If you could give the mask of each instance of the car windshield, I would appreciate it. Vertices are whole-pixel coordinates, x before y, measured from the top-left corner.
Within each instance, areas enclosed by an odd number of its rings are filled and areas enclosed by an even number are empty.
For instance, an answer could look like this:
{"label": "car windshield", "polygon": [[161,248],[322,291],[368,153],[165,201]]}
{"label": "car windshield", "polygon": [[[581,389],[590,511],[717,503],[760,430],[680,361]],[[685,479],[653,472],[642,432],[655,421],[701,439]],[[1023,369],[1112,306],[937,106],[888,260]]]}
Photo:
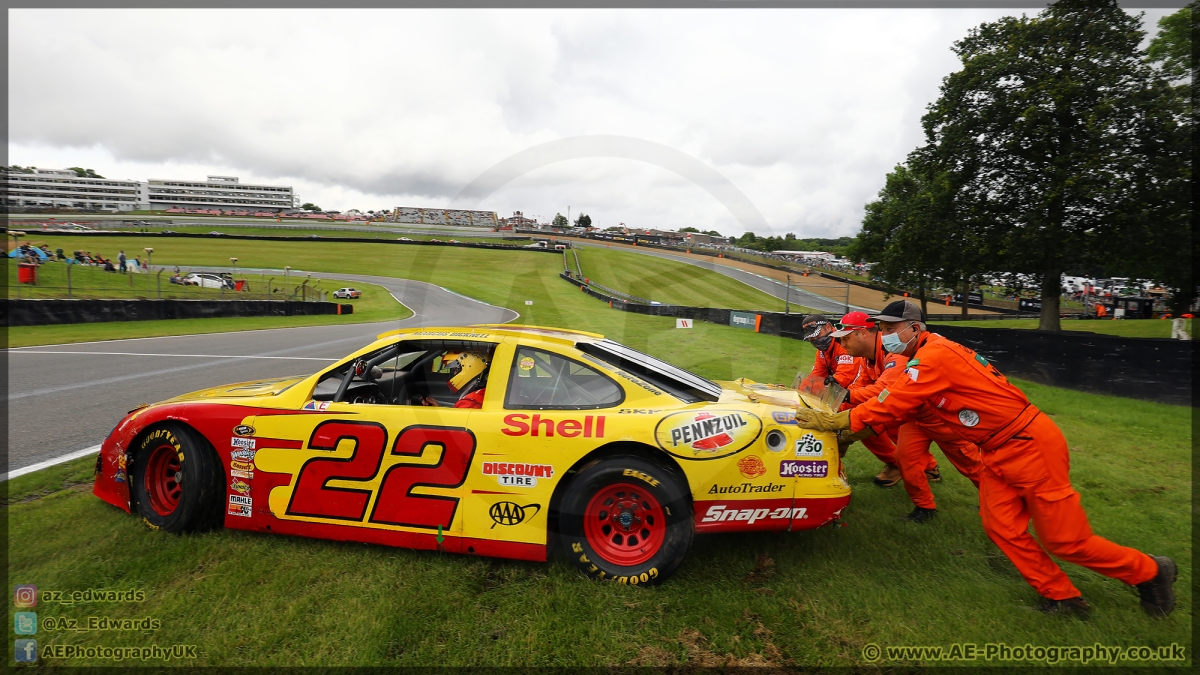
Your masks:
{"label": "car windshield", "polygon": [[722,391],[721,386],[711,381],[611,340],[602,340],[594,342],[580,342],[575,345],[577,349],[621,370],[634,374],[663,389],[677,398],[689,403],[701,401],[718,401]]}

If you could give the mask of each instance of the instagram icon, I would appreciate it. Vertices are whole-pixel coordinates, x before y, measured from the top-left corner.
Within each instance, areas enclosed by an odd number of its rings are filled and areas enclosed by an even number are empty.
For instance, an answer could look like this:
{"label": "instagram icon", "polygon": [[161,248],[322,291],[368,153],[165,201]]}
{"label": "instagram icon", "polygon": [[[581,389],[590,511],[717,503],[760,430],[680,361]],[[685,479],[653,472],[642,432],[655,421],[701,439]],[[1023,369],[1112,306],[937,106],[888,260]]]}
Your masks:
{"label": "instagram icon", "polygon": [[14,596],[14,603],[16,607],[27,607],[31,608],[36,606],[37,596],[37,589],[35,585],[19,585],[15,587]]}

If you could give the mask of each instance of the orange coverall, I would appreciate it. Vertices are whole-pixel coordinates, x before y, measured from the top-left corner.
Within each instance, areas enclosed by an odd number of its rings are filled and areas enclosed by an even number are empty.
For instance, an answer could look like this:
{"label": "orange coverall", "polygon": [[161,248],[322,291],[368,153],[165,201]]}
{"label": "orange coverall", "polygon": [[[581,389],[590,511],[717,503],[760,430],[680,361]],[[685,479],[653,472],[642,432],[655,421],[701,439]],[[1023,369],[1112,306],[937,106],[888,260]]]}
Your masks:
{"label": "orange coverall", "polygon": [[[831,375],[843,387],[849,390],[857,383],[863,382],[864,377],[871,378],[865,371],[865,359],[852,356],[834,339],[827,350],[818,350],[812,371],[806,379],[821,382]],[[861,442],[878,458],[886,464],[895,464],[895,446],[892,440],[885,435],[869,437]]]}
{"label": "orange coverall", "polygon": [[[1134,586],[1154,578],[1158,563],[1142,552],[1115,544],[1094,534],[1070,480],[1068,446],[1060,430],[993,366],[972,350],[933,333],[923,333],[919,339],[917,351],[895,384],[851,411],[851,431],[858,431],[869,425],[878,432],[891,423],[913,419],[924,403],[957,435],[975,443],[981,449],[980,493],[982,522],[988,537],[1004,551],[1030,585],[1042,596],[1056,601],[1080,596],[1079,591],[1046,552]],[[1027,532],[1031,518],[1041,545]]]}
{"label": "orange coverall", "polygon": [[[931,441],[936,441],[949,461],[978,488],[980,464],[978,447],[957,435],[954,430],[946,426],[926,404],[918,409],[914,419],[899,426],[895,433],[895,457],[903,479],[904,487],[914,505],[928,509],[936,509],[936,503],[925,471],[936,467],[937,463],[930,450]],[[877,334],[875,359],[867,364],[868,374],[874,374],[871,383],[851,388],[850,405],[857,405],[875,397],[885,388],[892,386],[902,375],[906,357],[883,351],[881,337]]]}

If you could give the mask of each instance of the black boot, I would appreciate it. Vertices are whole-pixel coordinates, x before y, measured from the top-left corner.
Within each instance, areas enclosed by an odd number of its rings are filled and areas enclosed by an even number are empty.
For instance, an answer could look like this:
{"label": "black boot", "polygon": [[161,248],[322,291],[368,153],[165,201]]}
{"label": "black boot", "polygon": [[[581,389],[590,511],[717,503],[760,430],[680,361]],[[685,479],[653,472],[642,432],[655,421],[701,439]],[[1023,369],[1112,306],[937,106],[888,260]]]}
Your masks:
{"label": "black boot", "polygon": [[924,524],[933,518],[937,513],[937,509],[928,509],[917,506],[911,513],[900,519],[903,521],[912,522],[920,524]]}
{"label": "black boot", "polygon": [[1041,612],[1049,614],[1067,614],[1076,616],[1081,619],[1085,620],[1089,618],[1091,609],[1089,604],[1081,597],[1077,597],[1061,600],[1054,600],[1043,597],[1037,608]]}
{"label": "black boot", "polygon": [[1175,604],[1175,598],[1173,590],[1173,585],[1177,577],[1177,566],[1171,558],[1163,556],[1151,556],[1159,566],[1156,576],[1148,581],[1137,585],[1141,606],[1146,613],[1152,616],[1161,617],[1169,615],[1173,611]]}

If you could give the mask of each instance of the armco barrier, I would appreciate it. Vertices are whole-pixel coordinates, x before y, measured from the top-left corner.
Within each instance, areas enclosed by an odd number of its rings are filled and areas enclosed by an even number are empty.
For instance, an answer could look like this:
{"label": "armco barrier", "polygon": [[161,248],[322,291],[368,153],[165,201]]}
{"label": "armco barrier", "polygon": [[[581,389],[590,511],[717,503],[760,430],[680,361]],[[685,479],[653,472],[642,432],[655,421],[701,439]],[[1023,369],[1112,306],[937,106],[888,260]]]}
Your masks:
{"label": "armco barrier", "polygon": [[[1080,331],[1049,332],[1001,328],[982,328],[940,324],[932,327],[933,331],[973,349],[994,363],[1004,375],[1056,387],[1180,405],[1192,405],[1191,376],[1194,341],[1109,336]],[[610,303],[614,309],[643,314],[695,319],[728,326],[733,310],[669,305],[639,305],[603,294],[564,274],[563,278],[595,297]],[[758,332],[800,340],[803,315],[772,312],[754,312],[759,316]]]}
{"label": "armco barrier", "polygon": [[4,322],[10,326],[18,326],[96,322],[228,317],[314,315],[353,313],[353,305],[324,302],[307,302],[248,300],[190,300],[168,299],[163,300],[111,299],[9,299],[5,305]]}

